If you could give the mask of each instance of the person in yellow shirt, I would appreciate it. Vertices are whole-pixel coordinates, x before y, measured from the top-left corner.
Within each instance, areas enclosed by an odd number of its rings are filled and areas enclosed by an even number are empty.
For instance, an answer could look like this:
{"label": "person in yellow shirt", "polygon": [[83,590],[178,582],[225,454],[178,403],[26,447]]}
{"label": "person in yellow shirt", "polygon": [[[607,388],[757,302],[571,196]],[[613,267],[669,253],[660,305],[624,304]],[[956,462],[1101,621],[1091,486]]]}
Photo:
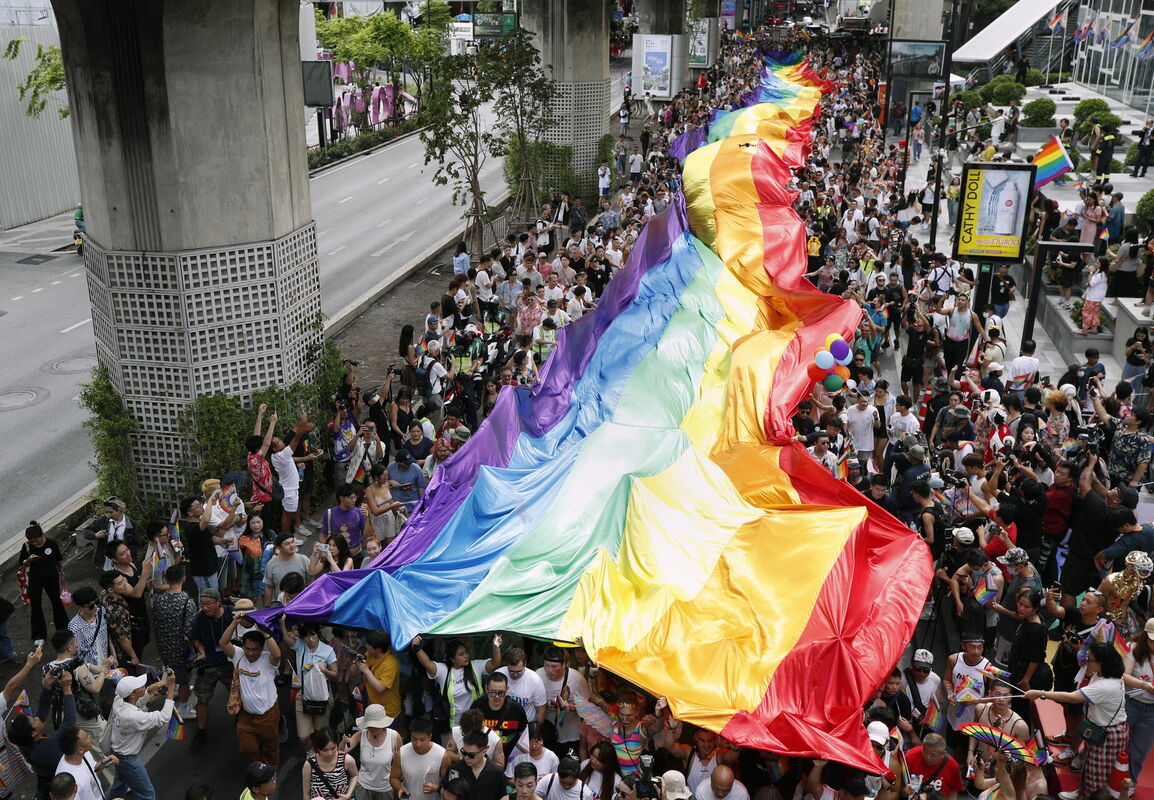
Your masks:
{"label": "person in yellow shirt", "polygon": [[400,717],[402,709],[399,683],[400,683],[399,661],[392,651],[388,635],[383,631],[370,631],[365,638],[365,660],[358,663],[364,682],[366,697],[366,704],[381,704],[389,716]]}

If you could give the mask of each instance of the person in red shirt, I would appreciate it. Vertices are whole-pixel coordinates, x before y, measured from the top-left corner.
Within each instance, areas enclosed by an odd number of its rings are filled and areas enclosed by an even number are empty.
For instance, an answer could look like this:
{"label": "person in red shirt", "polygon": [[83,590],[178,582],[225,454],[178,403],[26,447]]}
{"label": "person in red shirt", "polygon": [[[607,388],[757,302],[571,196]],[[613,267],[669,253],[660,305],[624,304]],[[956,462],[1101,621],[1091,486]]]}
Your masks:
{"label": "person in red shirt", "polygon": [[1013,521],[1008,523],[999,515],[997,509],[990,509],[988,513],[991,522],[984,529],[979,528],[978,532],[983,550],[991,561],[998,563],[1004,579],[1008,581],[1011,576],[1009,569],[996,560],[1017,545],[1017,528]]}
{"label": "person in red shirt", "polygon": [[1039,561],[1036,565],[1042,573],[1044,585],[1050,586],[1058,577],[1058,565],[1053,553],[1070,528],[1074,513],[1077,494],[1076,476],[1070,462],[1061,462],[1054,469],[1054,480],[1046,494],[1046,507],[1042,514],[1042,523],[1044,536]]}
{"label": "person in red shirt", "polygon": [[959,767],[954,758],[947,754],[945,740],[940,734],[933,733],[926,735],[922,746],[911,749],[906,755],[910,781],[909,786],[913,791],[915,798],[923,798],[927,790],[932,789],[948,800],[956,800],[957,794],[964,788]]}
{"label": "person in red shirt", "polygon": [[261,439],[261,429],[264,415],[268,406],[263,403],[259,407],[252,435],[246,438],[247,460],[247,468],[252,486],[251,503],[261,505],[271,502],[273,498],[271,493],[274,482],[267,456],[273,436],[276,420],[276,413],[270,418],[267,431]]}

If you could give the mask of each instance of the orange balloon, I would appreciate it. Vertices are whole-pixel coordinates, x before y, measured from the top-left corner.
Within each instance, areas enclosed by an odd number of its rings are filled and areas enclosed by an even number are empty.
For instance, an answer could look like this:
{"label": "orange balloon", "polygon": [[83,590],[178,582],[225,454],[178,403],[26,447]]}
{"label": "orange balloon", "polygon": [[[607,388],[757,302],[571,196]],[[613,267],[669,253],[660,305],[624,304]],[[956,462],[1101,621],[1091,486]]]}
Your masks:
{"label": "orange balloon", "polygon": [[850,376],[850,372],[847,366],[839,365],[834,367],[833,373],[839,375],[843,380],[848,380]]}

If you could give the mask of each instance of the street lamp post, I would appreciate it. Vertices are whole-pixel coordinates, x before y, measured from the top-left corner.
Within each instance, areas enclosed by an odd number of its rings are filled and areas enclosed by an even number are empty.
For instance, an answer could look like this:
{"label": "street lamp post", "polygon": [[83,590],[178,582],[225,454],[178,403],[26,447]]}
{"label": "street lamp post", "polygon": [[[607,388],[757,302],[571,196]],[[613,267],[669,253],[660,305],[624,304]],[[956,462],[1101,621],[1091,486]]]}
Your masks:
{"label": "street lamp post", "polygon": [[[939,159],[938,167],[935,172],[934,205],[932,210],[929,237],[929,244],[936,249],[936,239],[940,209],[942,179],[949,155],[945,140],[949,110],[949,102],[951,87],[952,53],[953,48],[947,45],[943,67],[944,89],[939,108],[941,123],[938,127]],[[944,39],[947,43],[951,42],[957,13],[960,4],[958,0],[951,0],[950,12],[947,18],[947,28]]]}

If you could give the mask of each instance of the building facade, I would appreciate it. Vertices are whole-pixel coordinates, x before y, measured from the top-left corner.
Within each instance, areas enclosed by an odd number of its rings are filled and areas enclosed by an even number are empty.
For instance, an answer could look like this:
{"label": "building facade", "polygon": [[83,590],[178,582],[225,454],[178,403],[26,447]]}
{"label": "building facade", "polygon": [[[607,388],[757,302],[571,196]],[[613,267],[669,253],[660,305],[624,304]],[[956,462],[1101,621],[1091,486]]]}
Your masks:
{"label": "building facade", "polygon": [[[1076,45],[1073,61],[1073,80],[1130,106],[1149,116],[1154,116],[1154,43],[1143,52],[1137,48],[1154,29],[1154,0],[1092,0],[1081,5],[1079,18],[1094,26],[1094,34]],[[1123,33],[1132,24],[1127,42],[1116,44]]]}

